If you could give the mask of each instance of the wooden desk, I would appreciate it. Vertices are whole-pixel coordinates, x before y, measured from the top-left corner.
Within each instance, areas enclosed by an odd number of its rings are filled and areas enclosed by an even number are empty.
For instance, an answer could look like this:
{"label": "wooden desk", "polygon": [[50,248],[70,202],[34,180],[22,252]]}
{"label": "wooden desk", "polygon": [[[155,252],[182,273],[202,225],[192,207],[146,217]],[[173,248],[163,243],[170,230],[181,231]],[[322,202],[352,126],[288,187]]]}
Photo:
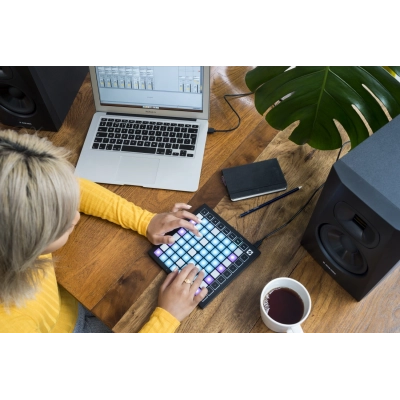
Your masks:
{"label": "wooden desk", "polygon": [[[250,241],[256,241],[286,221],[305,203],[312,193],[326,178],[339,151],[317,151],[307,146],[297,146],[287,139],[294,125],[281,132],[272,129],[255,110],[252,96],[230,100],[242,119],[240,127],[231,133],[217,133],[208,136],[199,190],[194,193],[168,191],[129,186],[104,186],[142,207],[154,212],[168,211],[175,202],[187,202],[195,208],[206,202]],[[300,245],[300,241],[317,200],[318,194],[304,211],[288,226],[265,241],[260,247],[261,256],[234,281],[211,303],[203,310],[197,309],[179,326],[178,332],[269,332],[261,320],[259,309],[259,298],[263,287],[269,280],[281,276],[289,276],[301,282],[309,290],[312,301],[312,311],[303,326],[304,332],[400,332],[400,269],[393,271],[361,302],[356,301],[324,271]],[[146,254],[152,245],[144,237],[97,218],[83,215],[81,220],[65,246],[55,254],[59,260],[56,271],[59,282],[80,301],[117,332],[136,332],[147,320],[156,305],[158,289],[166,275]],[[274,157],[278,158],[290,188],[302,185],[301,191],[243,218],[237,218],[240,213],[272,198],[274,194],[237,202],[231,202],[221,181],[221,169]],[[249,92],[244,82],[245,73],[252,67],[211,67],[211,116],[209,126],[219,130],[236,126],[237,119],[223,99],[224,94]],[[89,77],[87,77],[59,133],[40,132],[58,145],[72,150],[72,162],[76,164],[94,109]]]}

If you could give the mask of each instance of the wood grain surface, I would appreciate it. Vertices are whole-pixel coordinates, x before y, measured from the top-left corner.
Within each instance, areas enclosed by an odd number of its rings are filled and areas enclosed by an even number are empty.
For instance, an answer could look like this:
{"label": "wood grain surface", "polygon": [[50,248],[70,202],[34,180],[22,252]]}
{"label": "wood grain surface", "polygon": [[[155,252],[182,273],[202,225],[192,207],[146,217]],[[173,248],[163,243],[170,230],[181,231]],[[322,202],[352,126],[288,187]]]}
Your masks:
{"label": "wood grain surface", "polygon": [[[307,252],[300,245],[300,240],[313,208],[311,204],[307,209],[286,228],[268,239],[260,246],[261,256],[254,262],[215,299],[203,310],[197,309],[179,327],[178,332],[252,332],[260,318],[259,299],[262,289],[268,281],[280,276],[290,276]],[[307,146],[297,146],[287,139],[295,124],[277,135],[254,161],[259,161],[276,157],[286,178],[289,188],[302,185],[301,190],[279,202],[273,204],[243,218],[239,218],[239,214],[276,196],[272,194],[236,202],[231,202],[226,193],[213,209],[250,241],[254,242],[285,222],[305,203],[312,192],[325,180],[331,164],[335,161],[338,151],[318,152]],[[117,332],[133,332],[138,330],[145,322],[154,307],[155,301],[149,306],[150,300],[155,298],[157,285],[148,287],[148,292],[142,295],[114,328]]]}
{"label": "wood grain surface", "polygon": [[[254,107],[254,97],[250,96],[229,100],[242,119],[240,127],[232,132],[208,134],[199,189],[194,193],[152,189],[130,186],[102,185],[141,207],[154,212],[166,212],[177,202],[187,202],[195,208],[205,202],[224,218],[251,242],[258,240],[287,221],[305,204],[315,189],[323,183],[338,155],[338,151],[317,151],[307,145],[299,146],[287,139],[296,123],[281,132],[272,129]],[[282,276],[289,276],[301,282],[310,292],[312,307],[310,315],[303,325],[304,332],[400,332],[400,294],[399,290],[400,270],[392,271],[362,302],[357,302],[320,267],[299,243],[301,239],[318,198],[317,194],[307,207],[286,227],[264,241],[260,247],[261,256],[252,264],[203,310],[197,309],[178,327],[178,332],[248,332],[257,333],[270,332],[261,320],[259,306],[261,290],[269,280]],[[108,222],[91,216],[83,215],[66,245],[54,255],[58,258],[56,272],[59,283],[116,332],[137,332],[147,320],[157,303],[158,290],[166,275],[147,255],[151,245],[146,238]],[[277,157],[285,175],[289,189],[302,185],[302,189],[294,194],[243,218],[238,218],[239,214],[276,196],[272,194],[235,202],[230,201],[221,179],[221,169]],[[54,144],[71,149],[71,162],[76,165],[93,113],[95,112],[90,80],[87,76],[59,132],[39,132],[40,136],[48,137]],[[237,118],[224,100],[223,95],[249,92],[244,81],[246,72],[253,67],[211,67],[211,113],[209,126],[218,129],[227,129],[236,126]]]}

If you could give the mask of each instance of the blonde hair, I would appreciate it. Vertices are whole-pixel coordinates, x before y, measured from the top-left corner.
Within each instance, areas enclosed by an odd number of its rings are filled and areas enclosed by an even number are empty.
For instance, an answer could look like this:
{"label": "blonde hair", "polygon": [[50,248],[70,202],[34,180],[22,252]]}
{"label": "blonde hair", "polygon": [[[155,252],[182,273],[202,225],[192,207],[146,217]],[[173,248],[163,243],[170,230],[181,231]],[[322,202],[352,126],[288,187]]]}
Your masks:
{"label": "blonde hair", "polygon": [[78,209],[79,199],[79,185],[73,173],[73,167],[68,161],[69,152],[63,148],[57,148],[49,141],[36,135],[20,134],[12,130],[2,130],[0,134],[0,300],[6,308],[13,304],[20,306],[27,300],[33,298],[38,288],[40,274],[44,272],[46,260],[38,258],[49,245],[65,233],[70,227]]}

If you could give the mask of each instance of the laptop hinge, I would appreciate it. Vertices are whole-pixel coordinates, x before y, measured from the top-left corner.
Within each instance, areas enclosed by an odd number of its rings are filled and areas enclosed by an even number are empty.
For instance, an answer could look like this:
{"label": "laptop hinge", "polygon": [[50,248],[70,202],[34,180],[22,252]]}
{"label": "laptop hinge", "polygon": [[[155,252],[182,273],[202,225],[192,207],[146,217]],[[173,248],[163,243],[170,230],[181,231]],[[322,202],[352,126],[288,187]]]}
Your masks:
{"label": "laptop hinge", "polygon": [[107,112],[106,115],[112,115],[124,117],[132,117],[146,119],[152,118],[155,119],[170,119],[174,120],[191,121],[196,121],[196,119],[194,118],[185,118],[175,117],[163,116],[143,115],[129,114],[115,113]]}

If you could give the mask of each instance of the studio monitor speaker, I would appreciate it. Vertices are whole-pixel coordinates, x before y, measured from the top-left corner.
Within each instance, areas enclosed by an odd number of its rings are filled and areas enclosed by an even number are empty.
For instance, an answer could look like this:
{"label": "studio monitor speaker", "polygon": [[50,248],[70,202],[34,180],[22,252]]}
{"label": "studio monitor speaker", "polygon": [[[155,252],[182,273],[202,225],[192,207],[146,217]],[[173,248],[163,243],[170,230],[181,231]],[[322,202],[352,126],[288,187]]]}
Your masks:
{"label": "studio monitor speaker", "polygon": [[47,67],[0,67],[0,122],[11,127],[19,127],[23,126],[30,129],[53,131],[58,131],[62,124],[88,72],[88,67],[59,66]]}
{"label": "studio monitor speaker", "polygon": [[334,164],[329,174],[301,242],[304,247],[322,267],[329,274],[349,293],[358,301],[365,297],[400,261],[400,116],[397,116]]}

